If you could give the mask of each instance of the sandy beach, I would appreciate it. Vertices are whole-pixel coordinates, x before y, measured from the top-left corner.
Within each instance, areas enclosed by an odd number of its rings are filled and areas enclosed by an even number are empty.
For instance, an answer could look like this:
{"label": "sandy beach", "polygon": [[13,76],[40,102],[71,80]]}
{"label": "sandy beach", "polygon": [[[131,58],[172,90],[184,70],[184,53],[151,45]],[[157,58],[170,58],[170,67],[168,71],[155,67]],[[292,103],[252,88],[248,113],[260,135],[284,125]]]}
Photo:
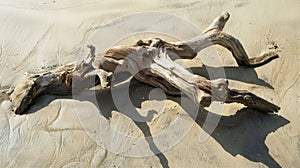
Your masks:
{"label": "sandy beach", "polygon": [[[229,81],[229,87],[248,90],[281,107],[277,114],[266,114],[254,109],[246,108],[238,103],[218,105],[203,109],[194,109],[185,99],[166,95],[159,90],[135,81],[131,82],[130,91],[130,102],[142,121],[135,122],[123,109],[127,108],[127,101],[116,103],[116,99],[122,95],[127,95],[126,90],[120,86],[102,91],[87,91],[78,96],[65,96],[43,95],[37,98],[24,115],[15,115],[10,109],[10,103],[5,95],[0,96],[0,167],[61,167],[65,168],[82,167],[137,167],[169,167],[173,168],[192,167],[297,167],[300,163],[300,112],[298,107],[300,92],[300,56],[300,0],[253,1],[241,0],[234,1],[216,0],[154,1],[120,0],[113,1],[101,0],[88,0],[84,1],[74,0],[51,0],[36,1],[32,0],[12,1],[0,0],[0,7],[0,76],[0,90],[5,90],[15,86],[22,81],[25,72],[40,72],[82,59],[89,52],[85,45],[94,44],[98,52],[104,52],[113,46],[131,44],[142,38],[159,37],[171,41],[192,39],[204,30],[213,19],[225,11],[230,12],[230,19],[223,30],[240,40],[250,57],[276,48],[280,58],[258,68],[239,67],[229,51],[217,45],[201,51],[194,60],[177,61],[197,74],[209,77],[211,72],[221,70]],[[218,55],[219,64],[209,55]],[[152,100],[154,96],[160,96],[164,99]],[[221,119],[216,123],[208,121],[210,120]],[[103,130],[112,130],[109,134]],[[170,131],[166,135],[165,130]]]}

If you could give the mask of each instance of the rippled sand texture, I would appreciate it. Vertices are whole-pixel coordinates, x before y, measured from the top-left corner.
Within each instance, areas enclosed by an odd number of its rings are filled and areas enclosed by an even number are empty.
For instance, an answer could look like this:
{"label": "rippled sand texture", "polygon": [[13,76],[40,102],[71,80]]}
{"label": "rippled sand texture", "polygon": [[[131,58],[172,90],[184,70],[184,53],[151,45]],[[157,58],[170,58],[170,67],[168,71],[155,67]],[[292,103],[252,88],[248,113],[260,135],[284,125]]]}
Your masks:
{"label": "rippled sand texture", "polygon": [[[300,0],[288,1],[280,0],[272,1],[248,0],[230,1],[221,0],[181,1],[172,0],[162,2],[157,0],[147,1],[124,1],[92,0],[82,1],[76,0],[36,1],[32,0],[12,1],[0,0],[0,88],[4,89],[21,81],[24,73],[38,71],[81,59],[86,51],[85,46],[97,31],[103,31],[101,38],[96,39],[97,52],[106,50],[114,44],[125,21],[117,18],[138,12],[154,11],[165,12],[177,15],[189,21],[201,30],[207,26],[214,18],[224,11],[229,11],[231,17],[224,30],[241,40],[250,56],[254,56],[272,47],[281,50],[279,59],[256,69],[238,67],[228,51],[219,47],[213,48],[221,57],[225,72],[232,88],[247,89],[279,105],[281,109],[277,115],[267,115],[251,109],[242,109],[242,106],[235,104],[225,106],[223,117],[213,133],[204,142],[200,142],[200,136],[210,132],[204,121],[206,114],[213,118],[218,116],[213,109],[201,109],[195,122],[188,115],[189,109],[179,106],[181,102],[178,98],[171,97],[166,100],[148,100],[147,96],[152,88],[139,84],[134,85],[132,100],[137,107],[145,110],[140,114],[146,122],[134,122],[116,108],[110,90],[100,92],[95,95],[87,93],[79,98],[50,96],[45,95],[37,99],[26,115],[18,116],[10,113],[8,101],[2,101],[0,112],[0,167],[168,167],[297,167],[300,163],[300,112],[298,107],[300,84],[299,75],[300,59]],[[177,144],[170,147],[166,144],[160,144],[151,138],[141,141],[146,151],[156,152],[169,147],[169,149],[160,154],[141,157],[130,157],[108,151],[95,142],[91,135],[99,136],[99,121],[105,121],[112,127],[129,136],[144,137],[158,134],[173,124],[181,123],[180,128],[188,127],[184,122],[177,122],[180,116],[191,123],[191,127]],[[192,61],[187,61],[185,65],[191,67],[196,72],[206,74],[202,62],[210,64],[199,58],[209,56],[205,51]],[[178,36],[184,39],[190,39],[197,34],[178,30],[180,25],[171,20],[170,24],[174,25],[173,29],[178,31]],[[126,140],[115,142],[112,137],[112,146],[120,145],[120,152],[122,146],[134,148],[136,142]],[[121,42],[127,44],[135,41],[141,36],[130,36]],[[82,123],[87,123],[94,129],[92,134],[84,128]],[[101,115],[92,112],[98,105]],[[151,114],[151,107],[162,107]],[[132,28],[127,28],[129,33],[138,23],[132,22]],[[156,26],[161,22],[166,22],[167,18],[162,18]],[[90,100],[97,97],[96,105]],[[78,119],[78,114],[85,116]]]}

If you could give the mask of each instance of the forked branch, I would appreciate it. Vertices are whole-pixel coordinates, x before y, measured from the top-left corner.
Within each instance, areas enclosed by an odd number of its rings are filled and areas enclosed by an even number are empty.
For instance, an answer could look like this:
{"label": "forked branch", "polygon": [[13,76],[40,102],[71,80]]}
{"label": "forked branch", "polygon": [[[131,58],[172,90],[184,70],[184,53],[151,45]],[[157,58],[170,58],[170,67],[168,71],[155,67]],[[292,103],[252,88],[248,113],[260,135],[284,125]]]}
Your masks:
{"label": "forked branch", "polygon": [[120,46],[109,49],[104,55],[100,54],[95,54],[95,47],[89,45],[90,53],[83,61],[62,66],[50,71],[37,74],[26,75],[23,82],[16,87],[10,98],[14,105],[15,114],[23,114],[34,98],[39,95],[47,93],[50,94],[75,94],[79,92],[83,89],[89,88],[100,84],[103,88],[110,87],[111,75],[120,68],[131,73],[137,80],[162,89],[168,94],[177,95],[184,93],[193,101],[201,107],[205,107],[210,105],[211,101],[222,101],[228,103],[237,102],[264,112],[276,112],[281,108],[247,91],[236,90],[228,88],[228,81],[224,79],[210,80],[198,75],[193,74],[178,64],[173,61],[176,59],[193,59],[199,51],[209,46],[218,44],[230,50],[238,65],[244,65],[250,67],[255,67],[263,65],[279,56],[274,52],[270,52],[257,57],[249,58],[244,48],[239,40],[230,35],[223,32],[224,27],[229,18],[229,13],[224,13],[212,22],[207,29],[198,36],[186,42],[173,42],[169,43],[158,38],[142,40],[137,41],[136,44],[127,46]]}

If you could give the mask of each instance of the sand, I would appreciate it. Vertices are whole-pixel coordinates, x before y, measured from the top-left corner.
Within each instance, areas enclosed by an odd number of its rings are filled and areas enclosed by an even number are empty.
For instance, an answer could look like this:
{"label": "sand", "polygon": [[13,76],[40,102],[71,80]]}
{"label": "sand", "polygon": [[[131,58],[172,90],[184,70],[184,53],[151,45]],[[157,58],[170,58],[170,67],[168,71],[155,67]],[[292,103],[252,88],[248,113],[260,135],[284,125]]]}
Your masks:
{"label": "sand", "polygon": [[[214,128],[214,122],[203,122],[207,114],[212,118],[218,119],[220,110],[218,104],[208,109],[200,109],[196,121],[187,114],[194,111],[190,105],[177,98],[167,97],[159,90],[137,83],[132,84],[131,97],[133,104],[137,107],[141,122],[135,122],[121,109],[126,107],[126,101],[115,103],[115,97],[125,89],[119,88],[97,92],[87,92],[79,97],[64,97],[45,95],[38,98],[25,115],[15,115],[9,110],[10,102],[1,100],[0,117],[0,167],[175,167],[297,167],[300,163],[300,111],[297,107],[299,103],[300,31],[300,2],[279,0],[273,1],[247,0],[231,1],[214,0],[188,1],[177,1],[173,0],[162,2],[157,0],[147,1],[122,0],[114,1],[79,1],[75,0],[39,1],[28,0],[18,1],[4,1],[0,2],[0,75],[0,88],[5,89],[20,83],[25,72],[35,72],[78,60],[84,57],[87,52],[86,45],[92,43],[97,47],[97,51],[101,52],[117,44],[129,44],[142,37],[157,36],[166,38],[188,40],[202,31],[213,19],[224,11],[229,11],[231,17],[224,30],[241,40],[250,56],[255,56],[275,46],[281,50],[279,59],[256,69],[238,67],[228,51],[220,47],[214,47],[200,53],[194,60],[184,62],[185,66],[192,67],[194,72],[203,73],[203,63],[213,67],[214,61],[209,60],[210,50],[219,55],[231,88],[247,89],[268,100],[282,107],[277,115],[267,115],[252,109],[243,109],[243,106],[236,104],[225,105],[221,111],[223,116],[212,134],[210,128]],[[150,30],[166,29],[167,35],[155,32],[132,35],[133,31],[145,31],[136,25],[146,24],[151,21],[156,22],[152,27],[146,26]],[[140,16],[146,12],[163,12],[164,17],[144,18],[137,23],[131,16]],[[150,136],[158,137],[167,129],[173,130],[166,137],[152,138]],[[168,18],[170,14],[180,17],[185,22],[181,23],[173,17]],[[169,37],[168,28],[177,33],[175,37]],[[152,100],[157,95],[165,99]],[[107,134],[104,129],[116,130]],[[182,26],[188,21],[191,26]]]}

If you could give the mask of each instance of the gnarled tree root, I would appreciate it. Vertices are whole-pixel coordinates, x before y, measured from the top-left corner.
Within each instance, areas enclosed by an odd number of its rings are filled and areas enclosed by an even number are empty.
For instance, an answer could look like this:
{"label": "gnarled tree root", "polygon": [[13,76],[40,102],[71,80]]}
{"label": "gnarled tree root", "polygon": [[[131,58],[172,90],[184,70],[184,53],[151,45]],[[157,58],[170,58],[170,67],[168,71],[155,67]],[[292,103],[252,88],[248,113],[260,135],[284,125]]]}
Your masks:
{"label": "gnarled tree root", "polygon": [[47,93],[50,94],[75,94],[79,92],[83,89],[92,87],[100,84],[102,89],[110,86],[113,73],[117,71],[126,71],[131,73],[137,80],[162,89],[167,93],[173,95],[178,95],[183,93],[201,107],[205,107],[210,105],[211,101],[221,101],[227,103],[237,102],[264,112],[278,112],[279,107],[247,91],[237,90],[228,88],[228,81],[224,79],[210,80],[198,75],[193,74],[178,64],[173,61],[176,59],[193,59],[199,51],[209,46],[218,44],[230,50],[238,65],[242,66],[255,67],[263,65],[278,57],[277,53],[273,51],[269,52],[257,57],[249,58],[244,48],[238,39],[222,31],[229,18],[229,13],[224,13],[213,21],[209,27],[198,36],[186,42],[169,43],[158,38],[142,40],[137,41],[136,44],[129,46],[120,46],[109,49],[104,55],[100,54],[95,54],[95,47],[89,46],[91,52],[84,60],[78,63],[71,63],[43,73],[26,75],[22,83],[17,85],[10,97],[16,114],[23,114],[34,98],[39,95]]}

